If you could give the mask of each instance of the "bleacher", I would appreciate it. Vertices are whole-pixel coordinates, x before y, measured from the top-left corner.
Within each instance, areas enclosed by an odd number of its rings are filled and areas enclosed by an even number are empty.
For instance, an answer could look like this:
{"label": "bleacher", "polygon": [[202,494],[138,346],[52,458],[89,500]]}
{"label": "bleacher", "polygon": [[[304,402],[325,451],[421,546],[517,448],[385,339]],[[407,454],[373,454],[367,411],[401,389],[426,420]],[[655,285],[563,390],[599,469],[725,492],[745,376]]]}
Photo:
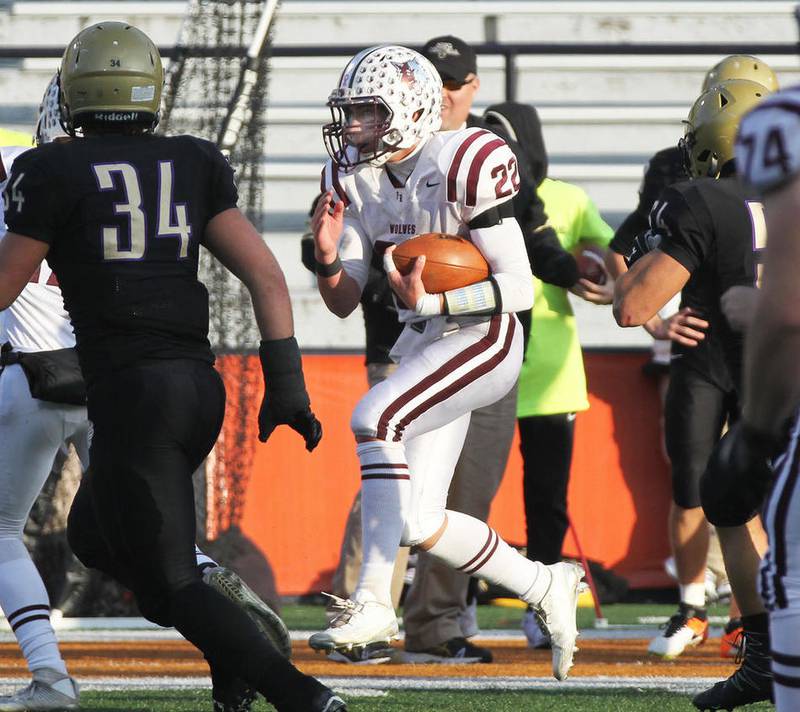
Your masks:
{"label": "bleacher", "polygon": [[[453,33],[471,42],[531,43],[796,43],[795,3],[780,1],[651,1],[563,0],[559,2],[512,0],[485,1],[365,0],[282,0],[273,41],[276,46],[321,45],[368,45],[386,41],[419,45],[433,35]],[[706,54],[619,55],[615,54],[532,55],[518,56],[517,100],[535,104],[541,116],[550,160],[550,175],[584,186],[608,222],[616,226],[634,205],[644,163],[654,151],[674,143],[682,133],[681,122],[697,94],[705,71],[722,56]],[[346,60],[342,57],[275,57],[272,64],[266,157],[266,237],[283,265],[292,290],[300,342],[306,347],[360,347],[364,340],[358,313],[341,324],[323,310],[310,275],[299,264],[298,236],[303,232],[306,210],[318,187],[320,165],[325,157],[319,127],[329,118],[324,102]],[[0,4],[0,37],[4,46],[49,46],[63,44],[83,26],[104,19],[126,19],[147,31],[160,46],[174,44],[186,4],[181,2],[5,2]],[[57,60],[4,60],[0,80],[0,123],[11,128],[28,129],[34,121],[36,104]],[[595,346],[635,346],[649,343],[641,329],[620,331],[613,323],[608,310],[578,306],[582,342]],[[500,55],[479,56],[481,85],[476,110],[504,99],[505,63]],[[764,55],[785,86],[800,79],[796,55]]]}

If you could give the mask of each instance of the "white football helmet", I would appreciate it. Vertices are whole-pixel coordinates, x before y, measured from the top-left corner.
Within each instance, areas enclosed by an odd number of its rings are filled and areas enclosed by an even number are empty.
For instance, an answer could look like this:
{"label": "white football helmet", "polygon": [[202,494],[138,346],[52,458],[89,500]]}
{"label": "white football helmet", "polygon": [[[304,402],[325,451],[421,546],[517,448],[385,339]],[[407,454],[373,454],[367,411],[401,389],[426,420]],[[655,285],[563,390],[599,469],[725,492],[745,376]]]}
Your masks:
{"label": "white football helmet", "polygon": [[373,166],[379,166],[386,162],[395,151],[412,147],[435,133],[441,126],[442,83],[438,73],[427,58],[415,51],[398,45],[381,45],[364,50],[351,59],[341,75],[338,86],[330,95],[327,104],[330,108],[333,121],[323,127],[323,136],[327,151],[333,160],[346,169],[366,162]]}
{"label": "white football helmet", "polygon": [[36,145],[47,144],[59,137],[68,136],[62,125],[59,103],[60,92],[59,76],[57,72],[49,82],[39,107],[39,113],[35,135]]}

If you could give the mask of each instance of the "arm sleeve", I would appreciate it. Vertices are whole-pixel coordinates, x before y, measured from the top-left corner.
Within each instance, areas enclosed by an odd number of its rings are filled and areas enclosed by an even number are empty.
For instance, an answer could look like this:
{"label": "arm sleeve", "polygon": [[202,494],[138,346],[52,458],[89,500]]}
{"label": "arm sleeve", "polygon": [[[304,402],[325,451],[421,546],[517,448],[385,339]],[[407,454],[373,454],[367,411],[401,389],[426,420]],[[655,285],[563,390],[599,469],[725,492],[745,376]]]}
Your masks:
{"label": "arm sleeve", "polygon": [[480,250],[489,264],[491,276],[500,295],[500,311],[505,312],[516,312],[530,309],[533,304],[533,280],[520,228],[515,220],[509,219],[490,227],[470,230],[470,235],[473,242]]}
{"label": "arm sleeve", "polygon": [[233,168],[223,154],[214,146],[211,155],[211,184],[210,199],[208,207],[208,220],[228,209],[238,207],[238,192],[235,184]]}
{"label": "arm sleeve", "polygon": [[59,223],[57,211],[58,207],[53,195],[57,192],[52,176],[48,177],[38,165],[32,161],[27,161],[21,156],[14,164],[3,194],[5,213],[5,223],[10,231],[53,245],[58,232],[56,227]]}
{"label": "arm sleeve", "polygon": [[703,230],[696,216],[693,212],[683,193],[671,188],[667,188],[652,208],[649,219],[650,225],[649,231],[651,235],[661,237],[659,249],[677,261],[691,273],[705,260],[710,247],[710,238],[707,231]]}

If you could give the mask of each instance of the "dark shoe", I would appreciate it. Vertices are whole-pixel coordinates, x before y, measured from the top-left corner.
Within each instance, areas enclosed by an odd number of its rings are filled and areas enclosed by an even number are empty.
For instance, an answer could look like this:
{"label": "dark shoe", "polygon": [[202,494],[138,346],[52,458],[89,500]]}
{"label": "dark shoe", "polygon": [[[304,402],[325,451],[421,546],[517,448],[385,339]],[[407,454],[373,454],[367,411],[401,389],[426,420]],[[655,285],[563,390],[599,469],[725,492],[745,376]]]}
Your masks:
{"label": "dark shoe", "polygon": [[491,663],[493,659],[491,651],[473,644],[468,640],[462,637],[457,637],[423,651],[406,651],[397,662],[418,663],[460,664]]}
{"label": "dark shoe", "polygon": [[251,687],[242,679],[238,678],[227,684],[215,683],[212,690],[213,708],[214,712],[250,712],[252,705],[256,698],[257,694],[256,690]]}
{"label": "dark shoe", "polygon": [[230,599],[246,612],[268,639],[286,659],[291,658],[291,638],[288,630],[280,617],[253,591],[244,582],[235,572],[225,567],[212,567],[204,570],[202,576],[204,582]]}
{"label": "dark shoe", "polygon": [[284,693],[281,700],[272,701],[278,712],[347,712],[345,701],[332,690],[311,676],[305,676],[303,681],[289,693]]}
{"label": "dark shoe", "polygon": [[711,688],[695,696],[692,701],[695,707],[700,711],[715,710],[732,710],[741,706],[772,699],[772,674],[770,666],[769,644],[767,635],[744,630],[743,635],[743,653],[739,658],[741,665],[728,679],[717,683]]}

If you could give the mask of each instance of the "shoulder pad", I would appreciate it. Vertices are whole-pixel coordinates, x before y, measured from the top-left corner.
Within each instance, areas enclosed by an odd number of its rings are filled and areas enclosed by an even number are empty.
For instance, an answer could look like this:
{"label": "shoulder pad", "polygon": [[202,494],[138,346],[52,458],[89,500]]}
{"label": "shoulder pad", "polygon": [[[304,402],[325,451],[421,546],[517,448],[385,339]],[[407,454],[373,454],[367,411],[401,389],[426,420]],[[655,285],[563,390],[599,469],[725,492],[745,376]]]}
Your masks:
{"label": "shoulder pad", "polygon": [[512,198],[519,191],[519,172],[515,156],[505,141],[489,130],[475,127],[440,135],[444,140],[437,163],[446,181],[446,201],[460,205],[462,215],[467,222],[473,217]]}
{"label": "shoulder pad", "polygon": [[760,192],[767,192],[779,187],[800,174],[800,85],[770,96],[742,119],[736,143],[736,166],[745,182]]}

